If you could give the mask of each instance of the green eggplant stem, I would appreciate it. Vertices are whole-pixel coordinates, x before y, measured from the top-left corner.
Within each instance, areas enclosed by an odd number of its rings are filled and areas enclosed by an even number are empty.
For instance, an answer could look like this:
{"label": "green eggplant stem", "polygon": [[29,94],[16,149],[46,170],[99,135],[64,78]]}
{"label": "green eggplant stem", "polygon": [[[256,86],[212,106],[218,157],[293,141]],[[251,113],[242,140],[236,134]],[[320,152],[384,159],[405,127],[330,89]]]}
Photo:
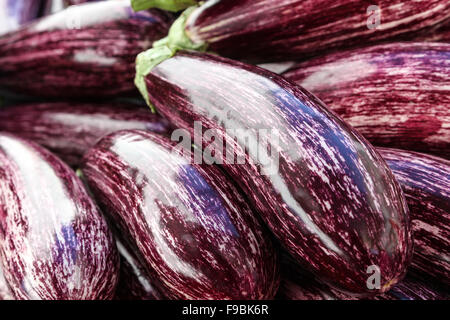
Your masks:
{"label": "green eggplant stem", "polygon": [[152,8],[156,8],[168,11],[177,12],[185,9],[189,7],[197,4],[198,2],[194,0],[131,0],[131,4],[134,11],[138,11],[145,10]]}

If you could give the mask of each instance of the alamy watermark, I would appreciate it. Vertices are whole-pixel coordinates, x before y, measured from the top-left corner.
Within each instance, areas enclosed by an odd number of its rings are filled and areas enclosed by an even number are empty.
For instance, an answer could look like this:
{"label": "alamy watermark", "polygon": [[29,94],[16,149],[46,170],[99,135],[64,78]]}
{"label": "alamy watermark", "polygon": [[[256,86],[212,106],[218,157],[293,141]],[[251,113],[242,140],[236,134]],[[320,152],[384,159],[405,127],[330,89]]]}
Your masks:
{"label": "alamy watermark", "polygon": [[367,28],[371,30],[376,29],[380,26],[381,22],[381,10],[379,6],[375,5],[370,5],[367,9],[367,13],[368,17],[367,22]]}

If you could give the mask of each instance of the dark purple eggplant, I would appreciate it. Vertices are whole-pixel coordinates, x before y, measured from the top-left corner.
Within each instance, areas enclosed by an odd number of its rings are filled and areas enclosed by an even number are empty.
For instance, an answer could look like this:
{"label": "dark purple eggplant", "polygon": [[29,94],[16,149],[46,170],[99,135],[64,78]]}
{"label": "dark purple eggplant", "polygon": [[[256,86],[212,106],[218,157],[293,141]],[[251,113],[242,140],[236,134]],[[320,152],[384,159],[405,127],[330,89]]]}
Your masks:
{"label": "dark purple eggplant", "polygon": [[438,43],[392,43],[328,55],[300,63],[282,75],[297,83],[318,96],[322,101],[375,145],[431,153],[450,158],[450,77],[450,44]]}
{"label": "dark purple eggplant", "polygon": [[410,270],[445,284],[450,288],[450,161],[443,159],[423,154],[399,150],[382,148],[378,150],[387,162],[404,191],[410,209],[414,236],[414,254]]}
{"label": "dark purple eggplant", "polygon": [[192,164],[190,156],[183,155],[169,139],[149,132],[135,130],[113,133],[100,141],[86,156],[82,167],[83,175],[95,197],[117,227],[132,251],[144,265],[151,279],[160,284],[159,291],[172,299],[270,299],[275,295],[279,281],[277,257],[269,239],[265,234],[246,201],[239,191],[217,167]]}
{"label": "dark purple eggplant", "polygon": [[3,300],[14,300],[14,297],[5,278],[3,274],[1,263],[0,264],[0,301]]}
{"label": "dark purple eggplant", "polygon": [[410,39],[420,33],[432,28],[450,18],[450,2],[446,0],[423,0],[415,1],[393,0],[381,0],[370,2],[363,0],[342,0],[337,2],[329,0],[251,0],[218,0],[207,1],[198,7],[192,7],[175,23],[167,40],[170,47],[188,49],[206,48],[223,56],[236,59],[261,63],[294,59],[304,59],[325,53],[387,41],[406,38]]}
{"label": "dark purple eggplant", "polygon": [[149,110],[132,104],[116,104],[70,103],[62,102],[60,103],[34,103],[10,107],[0,110],[0,130],[14,134],[33,141],[49,149],[60,157],[67,163],[73,166],[77,166],[85,152],[104,136],[112,132],[127,129],[137,129],[148,130],[159,133],[169,133],[169,123]]}
{"label": "dark purple eggplant", "polygon": [[2,132],[0,138],[0,255],[4,276],[15,298],[21,300],[35,299],[52,300],[72,300],[109,299],[113,297],[118,275],[118,256],[112,236],[104,219],[84,188],[82,183],[71,169],[55,156],[38,145]]}
{"label": "dark purple eggplant", "polygon": [[120,273],[115,295],[114,300],[160,300],[165,299],[163,294],[158,291],[157,287],[153,284],[151,279],[147,275],[145,269],[142,265],[124,245],[118,240],[117,245],[120,256]]}
{"label": "dark purple eggplant", "polygon": [[[279,76],[263,69],[207,54],[180,52],[153,67],[153,55],[159,58],[166,54],[169,58],[174,52],[161,52],[164,46],[141,54],[138,58],[136,83],[147,100],[176,127],[187,129],[199,149],[197,153],[202,160],[214,152],[214,157],[249,196],[251,203],[281,243],[303,264],[326,282],[356,294],[372,294],[386,291],[403,277],[411,255],[411,232],[407,205],[401,189],[386,164],[376,150],[353,129],[332,113],[312,94]],[[365,283],[369,277],[367,270],[376,266],[381,269],[381,286],[370,290]],[[206,131],[203,140],[201,128]]]}
{"label": "dark purple eggplant", "polygon": [[41,4],[41,0],[0,0],[0,35],[17,29],[22,25],[37,18],[38,17]]}
{"label": "dark purple eggplant", "polygon": [[171,19],[167,14],[157,10],[134,13],[126,0],[96,2],[70,7],[62,11],[39,20],[16,31],[0,37],[0,86],[14,92],[45,97],[102,97],[133,93],[134,62],[137,54],[151,46],[153,41],[163,37],[167,32]]}

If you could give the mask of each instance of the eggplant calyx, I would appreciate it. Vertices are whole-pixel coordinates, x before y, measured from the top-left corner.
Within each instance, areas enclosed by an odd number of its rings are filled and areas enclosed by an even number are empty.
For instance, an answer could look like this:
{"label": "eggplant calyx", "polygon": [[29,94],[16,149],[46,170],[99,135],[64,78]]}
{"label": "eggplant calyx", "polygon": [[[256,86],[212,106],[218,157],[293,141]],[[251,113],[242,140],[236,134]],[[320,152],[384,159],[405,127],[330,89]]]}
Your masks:
{"label": "eggplant calyx", "polygon": [[185,9],[189,7],[197,4],[197,1],[193,0],[132,0],[131,5],[134,11],[138,11],[145,10],[152,8],[156,8],[164,10],[173,12],[177,12]]}
{"label": "eggplant calyx", "polygon": [[154,113],[155,109],[150,102],[148,93],[145,82],[145,78],[151,71],[155,67],[159,64],[175,55],[179,50],[193,50],[202,52],[206,51],[207,47],[206,43],[195,43],[191,41],[185,32],[184,28],[186,21],[189,16],[197,7],[195,6],[185,10],[182,14],[173,24],[170,29],[167,37],[153,43],[153,48],[139,54],[136,59],[136,71],[135,84],[150,107]]}

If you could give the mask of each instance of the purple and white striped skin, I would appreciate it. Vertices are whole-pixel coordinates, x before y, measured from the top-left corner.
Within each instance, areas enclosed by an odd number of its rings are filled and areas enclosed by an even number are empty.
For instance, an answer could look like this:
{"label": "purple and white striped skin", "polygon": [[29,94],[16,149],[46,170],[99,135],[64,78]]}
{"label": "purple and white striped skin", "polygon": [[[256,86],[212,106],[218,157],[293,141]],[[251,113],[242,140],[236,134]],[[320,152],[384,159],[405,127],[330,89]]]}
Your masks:
{"label": "purple and white striped skin", "polygon": [[450,159],[450,44],[438,43],[392,43],[329,55],[301,63],[282,75],[313,93],[335,112],[367,138],[374,145],[418,151],[439,155]]}
{"label": "purple and white striped skin", "polygon": [[[363,1],[347,0],[336,1],[328,0],[218,0],[206,2],[192,13],[185,26],[187,36],[195,43],[207,42],[211,51],[227,57],[258,62],[294,59],[303,59],[333,51],[340,51],[347,48],[356,47],[399,38],[411,38],[414,34],[441,23],[450,17],[450,2],[446,0],[420,0],[416,1],[390,0]],[[377,6],[381,10],[380,25],[376,28],[377,12],[373,6]]]}
{"label": "purple and white striped skin", "polygon": [[102,1],[73,6],[50,16],[45,17],[19,30],[0,37],[0,86],[17,93],[46,97],[101,97],[135,93],[133,82],[135,57],[138,53],[150,47],[153,41],[165,36],[172,19],[165,13],[156,10],[133,13],[128,0],[114,1]]}
{"label": "purple and white striped skin", "polygon": [[85,152],[104,136],[115,131],[130,129],[139,129],[152,131],[158,133],[165,134],[169,132],[169,122],[149,110],[133,104],[101,103],[51,102],[53,103],[33,103],[4,108],[0,110],[0,130],[11,133],[35,142],[49,149],[71,166],[78,166]]}
{"label": "purple and white striped skin", "polygon": [[404,191],[410,209],[414,236],[414,255],[409,270],[431,278],[445,284],[450,288],[450,161],[436,157],[418,153],[392,149],[383,148],[378,150],[387,162]]}
{"label": "purple and white striped skin", "polygon": [[116,241],[120,257],[120,273],[115,295],[113,300],[160,300],[165,299],[163,295],[158,290],[156,286],[155,286],[142,265],[124,245],[120,241]]}
{"label": "purple and white striped skin", "polygon": [[95,197],[117,227],[127,244],[145,267],[157,288],[171,299],[214,299],[218,300],[233,299],[270,299],[275,295],[279,282],[277,255],[271,243],[244,198],[218,167],[191,164],[190,155],[184,156],[177,152],[176,145],[167,138],[148,132],[135,130],[114,133],[102,139],[86,156],[81,170]]}
{"label": "purple and white striped skin", "polygon": [[0,0],[0,35],[17,29],[22,25],[37,18],[39,14],[40,6],[41,8],[42,1],[38,0]]}
{"label": "purple and white striped skin", "polygon": [[[210,129],[227,148],[226,153],[238,156],[233,159],[245,158],[245,163],[239,164],[225,159],[223,146],[215,147],[210,138],[193,141],[207,152],[215,148],[215,158],[248,195],[254,207],[281,243],[301,262],[323,280],[355,294],[373,294],[375,290],[368,289],[366,285],[368,266],[377,265],[381,270],[382,284],[381,291],[386,291],[403,277],[410,258],[412,241],[407,206],[400,187],[380,155],[358,133],[329,111],[321,102],[308,92],[279,76],[263,69],[207,54],[181,52],[154,67],[144,79],[152,105],[176,127],[188,129],[190,135],[196,139],[195,120],[206,130]],[[256,149],[247,145],[257,145]]]}
{"label": "purple and white striped skin", "polygon": [[85,190],[82,183],[71,169],[59,159],[48,151],[38,145],[2,132],[0,138],[0,258],[5,278],[15,298],[19,300],[74,300],[109,299],[113,297],[118,275],[118,260],[117,251],[111,234],[104,219],[98,209]]}
{"label": "purple and white striped skin", "polygon": [[14,297],[3,274],[1,263],[0,264],[0,301],[3,300],[14,300]]}

